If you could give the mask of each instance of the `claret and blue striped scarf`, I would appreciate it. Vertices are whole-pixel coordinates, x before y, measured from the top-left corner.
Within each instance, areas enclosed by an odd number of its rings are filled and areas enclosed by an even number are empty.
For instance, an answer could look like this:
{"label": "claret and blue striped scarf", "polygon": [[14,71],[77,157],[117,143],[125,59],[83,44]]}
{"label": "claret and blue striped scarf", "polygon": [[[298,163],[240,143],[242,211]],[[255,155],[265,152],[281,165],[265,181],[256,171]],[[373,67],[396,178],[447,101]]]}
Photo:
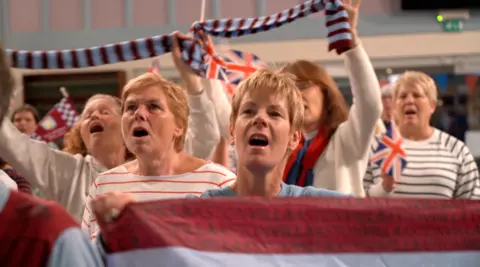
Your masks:
{"label": "claret and blue striped scarf", "polygon": [[[292,22],[298,19],[325,10],[326,24],[328,31],[329,51],[334,50],[339,54],[351,48],[351,41],[352,37],[347,13],[340,0],[310,0],[294,7],[272,15],[253,18],[240,18],[212,19],[194,23],[190,30],[190,38],[179,41],[183,59],[197,75],[205,77],[207,68],[206,57],[210,57],[217,63],[228,69],[241,69],[246,66],[239,66],[229,63],[214,53],[212,44],[208,42],[207,34],[212,36],[230,38],[243,36],[271,30]],[[171,51],[173,34],[166,34],[151,37],[94,47],[65,50],[33,51],[7,49],[13,67],[27,69],[61,69],[82,68],[149,58],[160,56]]]}

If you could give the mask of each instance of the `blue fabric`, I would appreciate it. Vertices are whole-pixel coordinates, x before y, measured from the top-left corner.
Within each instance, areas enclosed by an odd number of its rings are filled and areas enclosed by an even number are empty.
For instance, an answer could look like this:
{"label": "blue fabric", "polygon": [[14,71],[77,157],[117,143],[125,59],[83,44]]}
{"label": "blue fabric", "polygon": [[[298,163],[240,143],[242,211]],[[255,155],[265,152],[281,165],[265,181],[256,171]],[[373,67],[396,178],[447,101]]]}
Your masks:
{"label": "blue fabric", "polygon": [[47,267],[103,267],[104,265],[99,252],[86,235],[80,228],[69,228],[60,235],[56,241],[48,261]]}
{"label": "blue fabric", "polygon": [[0,213],[2,212],[9,198],[10,194],[10,190],[5,184],[0,182]]}
{"label": "blue fabric", "polygon": [[[281,190],[278,197],[346,197],[351,195],[342,194],[338,192],[329,190],[312,187],[313,186],[301,187],[299,186],[286,184],[282,182],[281,186]],[[200,197],[202,198],[217,197],[233,197],[238,195],[229,187],[226,187],[221,189],[214,189],[205,191]]]}

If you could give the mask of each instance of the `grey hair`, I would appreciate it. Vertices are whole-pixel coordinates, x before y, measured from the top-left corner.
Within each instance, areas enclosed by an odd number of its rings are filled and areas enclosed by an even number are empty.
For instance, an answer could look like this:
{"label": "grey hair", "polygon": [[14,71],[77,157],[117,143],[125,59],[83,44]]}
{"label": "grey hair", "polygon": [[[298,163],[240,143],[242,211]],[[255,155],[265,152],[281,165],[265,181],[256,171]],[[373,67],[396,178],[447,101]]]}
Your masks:
{"label": "grey hair", "polygon": [[391,84],[387,84],[381,87],[381,96],[384,97],[391,97],[392,95],[392,86]]}

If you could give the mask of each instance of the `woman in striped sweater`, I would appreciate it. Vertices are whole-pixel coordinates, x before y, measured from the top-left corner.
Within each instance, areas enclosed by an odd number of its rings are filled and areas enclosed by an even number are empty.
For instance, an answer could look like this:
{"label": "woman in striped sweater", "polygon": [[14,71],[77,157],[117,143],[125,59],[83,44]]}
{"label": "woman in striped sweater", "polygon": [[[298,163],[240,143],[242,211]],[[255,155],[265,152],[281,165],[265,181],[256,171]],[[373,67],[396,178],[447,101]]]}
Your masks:
{"label": "woman in striped sweater", "polygon": [[125,87],[122,96],[122,133],[126,146],[135,155],[136,160],[132,161],[101,174],[91,186],[82,222],[82,226],[90,235],[92,239],[96,238],[98,230],[97,219],[91,211],[90,200],[105,193],[117,191],[134,194],[136,201],[143,201],[170,198],[181,198],[191,194],[199,195],[206,190],[222,188],[234,182],[236,176],[225,168],[221,166],[190,155],[184,151],[185,139],[187,133],[189,109],[185,91],[177,85],[155,74],[147,73],[130,81]]}
{"label": "woman in striped sweater", "polygon": [[[409,71],[399,77],[393,86],[392,100],[395,119],[398,125],[398,130],[403,139],[404,148],[407,155],[407,164],[400,177],[396,182],[391,176],[381,172],[380,166],[370,163],[364,179],[364,185],[367,195],[373,197],[395,197],[450,198],[480,199],[480,178],[476,163],[467,146],[461,141],[450,135],[430,126],[430,120],[437,104],[437,89],[434,80],[425,73]],[[378,145],[374,142],[373,149]]]}

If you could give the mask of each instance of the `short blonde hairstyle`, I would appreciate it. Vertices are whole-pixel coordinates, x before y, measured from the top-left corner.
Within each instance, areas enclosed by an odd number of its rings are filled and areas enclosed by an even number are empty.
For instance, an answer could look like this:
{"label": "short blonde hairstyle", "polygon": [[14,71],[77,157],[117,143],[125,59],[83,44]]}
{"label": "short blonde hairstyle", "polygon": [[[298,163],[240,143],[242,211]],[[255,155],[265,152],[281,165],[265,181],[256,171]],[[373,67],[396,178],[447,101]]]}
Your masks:
{"label": "short blonde hairstyle", "polygon": [[423,89],[429,100],[433,102],[437,101],[438,94],[436,85],[434,80],[428,75],[422,72],[416,71],[407,71],[400,75],[391,88],[393,93],[392,96],[395,99],[398,95],[399,89],[402,87],[411,87],[418,86]]}
{"label": "short blonde hairstyle", "polygon": [[230,121],[233,128],[238,116],[240,105],[245,96],[249,95],[253,97],[257,94],[268,92],[266,93],[281,97],[285,99],[287,104],[289,119],[293,131],[297,131],[301,129],[303,122],[304,110],[304,106],[301,94],[296,85],[295,76],[289,73],[281,72],[265,68],[256,71],[238,85],[232,97],[232,109]]}
{"label": "short blonde hairstyle", "polygon": [[181,151],[183,150],[188,126],[189,108],[186,91],[176,84],[154,73],[146,73],[142,75],[130,80],[124,87],[122,94],[122,111],[123,113],[125,101],[132,92],[154,86],[160,88],[165,94],[167,98],[167,103],[168,107],[174,116],[178,126],[183,128],[183,132],[181,136],[176,139],[174,144],[177,152]]}

